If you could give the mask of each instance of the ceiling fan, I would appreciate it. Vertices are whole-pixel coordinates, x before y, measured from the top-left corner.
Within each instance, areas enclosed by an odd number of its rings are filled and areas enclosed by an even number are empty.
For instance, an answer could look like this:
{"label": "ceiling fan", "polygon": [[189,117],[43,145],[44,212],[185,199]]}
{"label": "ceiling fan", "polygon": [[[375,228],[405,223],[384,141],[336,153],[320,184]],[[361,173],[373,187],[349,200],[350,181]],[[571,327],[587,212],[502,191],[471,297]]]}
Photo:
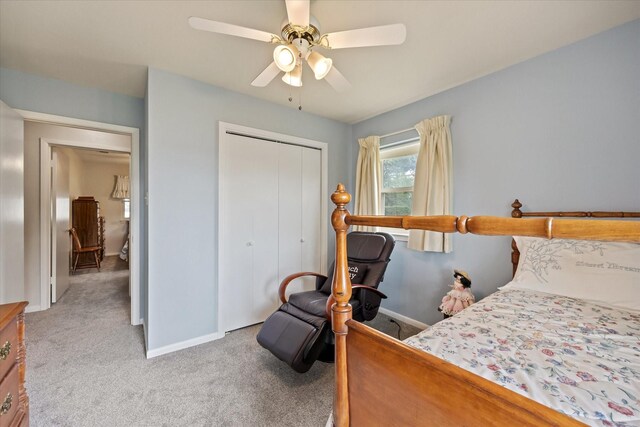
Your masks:
{"label": "ceiling fan", "polygon": [[317,80],[325,79],[336,91],[341,92],[351,88],[350,82],[333,66],[333,61],[317,52],[315,48],[336,49],[403,44],[407,35],[404,24],[394,24],[321,34],[318,22],[310,14],[310,0],[285,0],[288,15],[282,26],[281,35],[222,22],[191,16],[188,21],[191,27],[195,29],[257,40],[277,45],[273,52],[273,62],[252,81],[252,86],[263,87],[269,84],[280,72],[284,72],[282,79],[287,84],[297,87],[302,86],[302,66],[304,62],[308,64]]}

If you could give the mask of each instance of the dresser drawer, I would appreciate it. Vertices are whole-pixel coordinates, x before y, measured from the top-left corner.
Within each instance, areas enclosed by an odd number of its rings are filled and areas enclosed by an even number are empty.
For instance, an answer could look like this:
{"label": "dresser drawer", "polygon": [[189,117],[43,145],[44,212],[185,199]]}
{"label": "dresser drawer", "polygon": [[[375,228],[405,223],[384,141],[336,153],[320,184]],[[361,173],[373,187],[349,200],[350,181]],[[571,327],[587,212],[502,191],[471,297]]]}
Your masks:
{"label": "dresser drawer", "polygon": [[0,385],[0,427],[7,427],[11,425],[14,420],[14,418],[19,407],[19,401],[18,390],[19,386],[18,365],[14,363],[14,365]]}
{"label": "dresser drawer", "polygon": [[16,360],[18,351],[17,323],[14,319],[6,325],[0,332],[0,381],[2,380],[14,364]]}

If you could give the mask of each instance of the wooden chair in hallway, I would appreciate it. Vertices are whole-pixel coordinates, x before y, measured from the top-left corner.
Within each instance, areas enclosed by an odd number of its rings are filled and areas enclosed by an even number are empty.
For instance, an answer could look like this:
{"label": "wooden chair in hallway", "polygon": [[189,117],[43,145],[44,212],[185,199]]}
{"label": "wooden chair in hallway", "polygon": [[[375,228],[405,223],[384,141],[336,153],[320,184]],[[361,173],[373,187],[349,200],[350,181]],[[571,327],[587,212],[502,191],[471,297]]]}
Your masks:
{"label": "wooden chair in hallway", "polygon": [[72,271],[75,272],[78,267],[78,262],[81,254],[89,254],[93,253],[93,258],[94,262],[91,262],[91,257],[85,257],[90,261],[86,264],[82,264],[79,268],[91,268],[96,267],[100,272],[100,260],[99,253],[101,249],[99,246],[93,246],[83,247],[78,236],[75,228],[71,228],[69,231],[72,237],[73,243],[73,251],[74,259]]}

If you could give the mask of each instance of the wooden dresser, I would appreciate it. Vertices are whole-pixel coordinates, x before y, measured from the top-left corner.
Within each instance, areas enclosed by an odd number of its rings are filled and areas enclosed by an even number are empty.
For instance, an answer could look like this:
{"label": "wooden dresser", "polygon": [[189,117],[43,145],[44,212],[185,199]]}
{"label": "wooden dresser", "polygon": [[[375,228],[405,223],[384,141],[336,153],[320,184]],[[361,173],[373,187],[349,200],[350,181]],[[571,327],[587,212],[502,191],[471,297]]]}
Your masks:
{"label": "wooden dresser", "polygon": [[28,405],[28,398],[24,384],[25,380],[25,366],[26,352],[24,340],[25,327],[24,322],[24,312],[27,302],[15,303],[0,305],[0,427],[29,426]]}

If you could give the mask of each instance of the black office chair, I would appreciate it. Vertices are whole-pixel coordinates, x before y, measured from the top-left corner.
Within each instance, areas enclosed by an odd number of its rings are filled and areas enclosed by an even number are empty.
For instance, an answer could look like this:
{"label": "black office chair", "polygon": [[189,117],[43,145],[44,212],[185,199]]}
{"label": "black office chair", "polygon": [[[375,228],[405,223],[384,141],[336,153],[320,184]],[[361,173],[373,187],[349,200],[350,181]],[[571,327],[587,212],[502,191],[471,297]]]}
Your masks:
{"label": "black office chair", "polygon": [[[282,306],[265,321],[257,337],[258,343],[301,374],[308,371],[316,360],[333,362],[333,335],[327,302],[331,294],[334,266],[335,262],[330,268],[329,276],[308,272],[292,274],[283,280],[279,289],[280,298],[283,302]],[[351,301],[353,319],[359,321],[372,320],[377,314],[381,299],[387,297],[376,288],[383,279],[385,271],[396,241],[389,233],[353,232],[347,235],[347,255],[353,291]],[[304,276],[316,276],[316,290],[291,294],[287,302],[285,291],[288,285],[295,279]]]}

